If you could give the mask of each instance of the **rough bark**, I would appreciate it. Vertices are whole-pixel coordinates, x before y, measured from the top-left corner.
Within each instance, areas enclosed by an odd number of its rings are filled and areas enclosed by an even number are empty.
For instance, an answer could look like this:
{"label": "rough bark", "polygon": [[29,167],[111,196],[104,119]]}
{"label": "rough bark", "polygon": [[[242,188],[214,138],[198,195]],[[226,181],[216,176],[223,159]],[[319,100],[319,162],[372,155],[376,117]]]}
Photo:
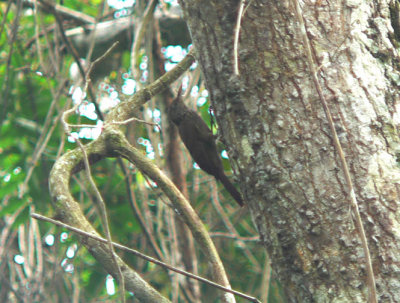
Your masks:
{"label": "rough bark", "polygon": [[[366,282],[365,259],[358,234],[353,225],[346,183],[323,109],[311,78],[300,30],[291,2],[254,0],[245,11],[240,32],[239,58],[240,76],[233,74],[233,59],[234,31],[240,1],[201,1],[185,0],[181,3],[206,81],[225,145],[230,147],[229,154],[241,185],[242,193],[257,226],[263,243],[270,255],[276,276],[280,279],[290,302],[366,302],[368,297]],[[320,67],[318,74],[349,166],[370,248],[380,302],[400,302],[400,276],[398,268],[400,259],[399,218],[399,187],[400,173],[396,161],[399,147],[398,130],[399,73],[396,69],[398,58],[390,22],[389,1],[312,1],[300,2],[314,57]]]}

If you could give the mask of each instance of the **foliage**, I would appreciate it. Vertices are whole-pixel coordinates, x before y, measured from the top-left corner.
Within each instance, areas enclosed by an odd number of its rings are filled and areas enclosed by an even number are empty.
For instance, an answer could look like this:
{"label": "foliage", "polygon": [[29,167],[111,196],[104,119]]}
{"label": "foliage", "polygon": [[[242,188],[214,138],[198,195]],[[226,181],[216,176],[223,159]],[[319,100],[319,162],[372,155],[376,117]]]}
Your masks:
{"label": "foliage", "polygon": [[[0,256],[0,280],[9,282],[0,284],[0,302],[23,300],[60,302],[68,301],[74,298],[81,302],[104,300],[119,301],[106,287],[107,274],[103,268],[81,245],[78,237],[48,223],[33,221],[28,213],[35,212],[51,217],[57,216],[52,210],[48,188],[48,178],[53,163],[64,151],[77,147],[64,133],[60,121],[62,112],[72,104],[72,87],[80,86],[75,80],[69,78],[69,70],[74,58],[66,49],[53,14],[48,11],[39,11],[36,16],[33,10],[25,6],[19,9],[15,3],[0,2],[3,24],[0,29],[0,67],[1,105],[2,111],[0,123]],[[268,287],[267,282],[272,289],[269,302],[280,302],[279,287],[265,278],[271,274],[265,252],[258,243],[257,234],[248,214],[244,216],[229,195],[206,174],[194,168],[190,158],[186,153],[184,157],[187,170],[187,179],[190,199],[214,238],[226,266],[234,289],[261,297]],[[135,168],[120,160],[107,160],[96,164],[91,168],[97,184],[107,205],[113,240],[150,255],[154,254],[135,212],[135,202],[145,219],[148,229],[152,232],[168,263],[181,254],[174,245],[174,238],[167,198]],[[149,103],[139,114],[140,118],[161,124],[162,133],[158,128],[138,123],[128,126],[126,131],[131,142],[141,148],[160,167],[165,168],[165,104],[159,98]],[[93,83],[97,100],[122,100],[127,97],[122,93],[123,87],[132,78],[129,73],[130,53],[127,49],[120,53],[121,66],[108,72],[110,76]],[[71,191],[89,219],[99,231],[103,232],[98,205],[94,194],[87,181],[84,173],[78,173],[71,182]],[[163,294],[170,298],[174,289],[167,271],[123,252],[123,258]],[[155,67],[159,63],[151,43],[144,43],[141,55],[138,59],[141,67],[141,83],[137,82],[139,88],[151,81],[161,72]],[[69,1],[66,5],[72,10],[96,17],[98,12],[112,20],[115,10],[111,8],[101,9],[100,1]],[[210,286],[201,285],[202,298],[206,298],[207,302],[217,301],[218,293]],[[79,124],[96,124],[99,117],[93,119],[77,114],[69,122]],[[208,264],[201,252],[197,252],[200,276],[207,276]],[[194,104],[205,89],[200,79],[194,85],[198,93],[189,98]],[[77,20],[64,18],[65,29],[79,26]],[[83,129],[76,128],[75,132],[81,134],[83,142],[91,142],[90,133],[83,134]],[[205,120],[210,121],[207,104],[198,109]],[[138,19],[145,3],[138,2],[133,10]],[[232,222],[237,231],[227,228],[224,219]],[[199,70],[193,69],[188,76],[194,78]],[[185,302],[185,296],[179,291],[179,302]],[[17,255],[25,259],[20,262],[14,261]],[[229,162],[224,160],[225,166],[229,170]],[[118,98],[112,97],[114,92],[118,92]],[[175,224],[182,224],[179,219],[175,219]],[[149,34],[150,41],[156,37]],[[90,94],[86,100],[90,104]],[[49,241],[54,236],[54,244]],[[167,59],[166,66],[172,62]],[[224,206],[221,214],[220,204]]]}

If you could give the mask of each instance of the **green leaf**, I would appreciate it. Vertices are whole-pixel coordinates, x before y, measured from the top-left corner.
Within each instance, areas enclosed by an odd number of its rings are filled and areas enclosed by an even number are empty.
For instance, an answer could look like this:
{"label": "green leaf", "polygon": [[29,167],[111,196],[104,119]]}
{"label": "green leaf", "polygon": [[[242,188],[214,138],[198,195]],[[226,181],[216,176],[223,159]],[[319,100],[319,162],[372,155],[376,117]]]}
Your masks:
{"label": "green leaf", "polygon": [[29,208],[27,203],[24,207],[25,207],[21,213],[17,215],[17,216],[12,226],[13,229],[18,227],[20,225],[28,221],[29,219]]}
{"label": "green leaf", "polygon": [[19,199],[15,197],[11,197],[9,200],[7,205],[1,208],[0,215],[0,217],[17,212],[19,209],[27,206],[27,202],[26,199]]}

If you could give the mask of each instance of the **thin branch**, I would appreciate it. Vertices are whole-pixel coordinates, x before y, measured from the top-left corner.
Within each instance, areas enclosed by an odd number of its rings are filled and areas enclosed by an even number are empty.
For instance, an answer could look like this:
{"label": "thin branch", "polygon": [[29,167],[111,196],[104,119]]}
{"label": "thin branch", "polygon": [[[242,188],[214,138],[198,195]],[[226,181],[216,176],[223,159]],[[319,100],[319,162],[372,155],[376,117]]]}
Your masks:
{"label": "thin branch", "polygon": [[[59,14],[68,19],[73,20],[80,24],[91,24],[95,23],[95,18],[83,13],[58,4],[55,4],[51,2],[46,2],[45,4],[39,3],[38,3],[37,7],[45,12],[50,12],[55,11]],[[23,1],[23,5],[27,7],[31,7],[32,8],[36,6],[36,1],[32,1],[27,0],[29,1]]]}
{"label": "thin branch", "polygon": [[137,79],[138,77],[136,70],[136,63],[139,50],[141,43],[144,38],[144,35],[147,29],[149,23],[153,16],[154,8],[155,10],[156,4],[159,2],[156,0],[152,0],[148,5],[139,24],[136,28],[134,35],[134,41],[132,46],[131,55],[131,66],[132,74],[134,79]]}
{"label": "thin branch", "polygon": [[[187,224],[191,231],[199,246],[208,259],[212,269],[216,281],[221,284],[230,287],[229,281],[221,259],[216,248],[207,231],[203,223],[189,202],[177,188],[174,184],[150,159],[145,156],[137,149],[131,145],[122,133],[118,130],[110,128],[106,128],[104,135],[107,146],[113,146],[113,152],[135,164],[145,175],[149,176],[166,195],[172,203],[175,211],[179,214],[183,221]],[[235,297],[225,294],[224,299],[225,302],[233,302]]]}
{"label": "thin branch", "polygon": [[2,111],[0,114],[0,129],[7,115],[7,111],[8,105],[10,98],[9,99],[10,87],[10,71],[12,58],[14,51],[14,45],[16,40],[17,40],[19,24],[22,10],[22,0],[17,0],[17,6],[15,15],[14,20],[11,27],[10,34],[9,32],[10,37],[7,42],[9,46],[7,57],[6,71],[2,73],[4,73],[1,90],[0,99],[0,106],[2,107]]}
{"label": "thin branch", "polygon": [[218,196],[218,190],[216,180],[212,180],[211,182],[212,192],[212,203],[223,222],[227,230],[232,234],[236,236],[236,243],[245,253],[254,268],[260,269],[261,267],[259,263],[254,256],[246,246],[244,242],[240,240],[240,236],[236,229],[226,214],[221,204],[220,203]]}
{"label": "thin branch", "polygon": [[[58,114],[56,118],[51,126],[50,125],[52,121],[52,116],[56,108],[56,105],[59,100],[61,93],[66,82],[66,80],[62,81],[62,82],[58,91],[52,102],[46,115],[45,122],[42,128],[40,128],[40,136],[36,144],[34,151],[32,155],[32,159],[28,165],[28,170],[25,178],[22,184],[19,189],[19,198],[23,198],[22,197],[27,189],[28,183],[31,177],[39,159],[45,150],[50,139],[55,129],[62,114]],[[52,87],[51,89],[52,94],[54,93]],[[70,102],[66,105],[69,106]]]}
{"label": "thin branch", "polygon": [[144,104],[152,97],[161,92],[168,87],[168,85],[179,78],[191,65],[195,59],[194,55],[195,51],[193,47],[186,56],[171,70],[159,78],[155,81],[139,91],[127,100],[120,103],[109,112],[106,121],[108,122],[112,120],[114,124],[117,121],[121,121],[129,119],[135,115],[135,110]]}
{"label": "thin branch", "polygon": [[[106,207],[104,200],[99,191],[95,183],[90,170],[90,166],[88,156],[85,148],[79,139],[80,138],[75,138],[76,142],[81,150],[82,151],[85,169],[86,174],[93,191],[95,192],[95,195],[99,203],[102,217],[102,220],[109,247],[110,252],[114,263],[118,271],[119,280],[121,285],[121,301],[125,303],[125,294],[124,277],[122,274],[121,267],[120,267],[116,258],[116,254],[112,245],[111,233],[110,230]],[[71,137],[71,133],[69,127],[65,120],[67,115],[72,111],[68,109],[63,116],[63,121],[65,132]],[[72,109],[75,111],[76,107],[80,105],[80,103],[76,103],[78,104]]]}
{"label": "thin branch", "polygon": [[234,47],[233,51],[234,59],[234,73],[235,75],[239,75],[239,63],[238,54],[239,38],[241,23],[242,18],[243,16],[243,12],[244,8],[245,0],[241,0],[239,7],[239,12],[238,12],[236,24],[234,34]]}
{"label": "thin branch", "polygon": [[[86,74],[79,57],[78,53],[70,41],[65,32],[63,25],[63,21],[61,17],[48,0],[39,0],[43,5],[48,6],[50,10],[53,14],[56,20],[57,25],[60,31],[61,37],[67,48],[70,54],[73,56],[83,80],[86,79]],[[105,120],[96,101],[94,92],[93,91],[92,85],[88,85],[88,90],[90,97],[91,102],[94,104],[96,113],[101,120]],[[111,49],[115,48],[117,41],[106,52],[102,57],[108,55]]]}
{"label": "thin branch", "polygon": [[5,11],[2,14],[3,19],[0,26],[0,37],[2,37],[2,33],[4,29],[4,27],[5,25],[8,20],[7,16],[10,11],[11,7],[12,7],[13,3],[12,1],[8,1],[7,7]]}
{"label": "thin branch", "polygon": [[225,238],[242,241],[255,242],[260,242],[260,237],[258,236],[245,237],[230,233],[222,232],[210,232],[210,236],[215,238],[219,237],[221,238]]}
{"label": "thin branch", "polygon": [[[103,0],[99,6],[98,13],[96,20],[94,24],[94,28],[90,33],[89,38],[88,36],[89,41],[90,41],[88,50],[86,56],[86,62],[91,62],[91,60],[93,52],[96,42],[96,31],[98,26],[98,22],[100,19],[104,11],[105,3],[105,1]],[[90,75],[89,73],[86,75]],[[114,46],[113,44],[112,49]]]}
{"label": "thin branch", "polygon": [[119,157],[118,163],[124,175],[124,178],[126,182],[127,193],[130,204],[133,209],[133,212],[137,218],[147,238],[157,257],[162,260],[165,258],[153,235],[149,229],[145,219],[142,213],[136,200],[135,194],[132,188],[132,175],[128,173],[123,161]]}
{"label": "thin branch", "polygon": [[[96,234],[96,231],[83,214],[78,203],[73,198],[69,189],[69,182],[71,175],[88,166],[85,162],[85,157],[79,147],[68,152],[59,158],[54,165],[49,177],[49,186],[53,204],[57,213],[61,214],[63,219],[68,223]],[[107,117],[107,122],[112,121],[122,121],[131,118],[134,114],[137,107],[146,102],[154,95],[162,91],[172,82],[181,76],[190,66],[194,62],[193,48],[187,56],[170,71],[145,88],[139,91],[129,99],[122,102],[117,106],[111,110]],[[85,150],[92,163],[100,160],[106,157],[113,157],[118,156],[118,150],[109,140],[116,132],[125,139],[122,133],[120,133],[112,123],[106,123],[105,129],[100,137],[96,140],[86,145]],[[118,257],[119,264],[124,266],[125,280],[130,290],[134,290],[139,298],[150,296],[157,302],[165,302],[169,301],[141,278],[135,271],[130,268]],[[91,252],[96,258],[104,262],[104,265],[110,273],[117,275],[118,270],[115,266],[114,262],[109,262],[109,250],[108,246],[96,244],[96,250],[92,241],[84,242],[83,243]],[[74,109],[65,112],[65,115],[72,113]],[[63,124],[68,127],[67,123]]]}
{"label": "thin branch", "polygon": [[[146,255],[138,251],[112,241],[112,245],[117,248],[132,254],[152,263],[156,264],[165,268],[193,279],[195,279],[211,286],[238,296],[248,300],[251,302],[261,303],[257,298],[250,296],[238,291],[227,288],[219,284],[199,276],[180,269],[174,267],[168,264]],[[65,228],[82,236],[85,236],[104,243],[108,243],[108,240],[93,234],[87,232],[80,229],[61,222],[41,215],[33,212],[30,216],[36,219],[51,223],[61,227]]]}
{"label": "thin branch", "polygon": [[262,276],[261,291],[261,296],[262,302],[268,302],[268,298],[270,285],[271,275],[271,266],[269,257],[267,252],[265,252],[264,265]]}
{"label": "thin branch", "polygon": [[8,289],[21,301],[19,302],[24,302],[25,297],[23,297],[20,293],[19,289],[14,287],[10,282],[8,278],[8,277],[5,276],[5,271],[0,271],[0,281],[3,285],[5,284]]}
{"label": "thin branch", "polygon": [[[80,138],[75,138],[76,142],[79,147],[82,151],[85,169],[86,174],[90,184],[94,192],[100,207],[104,229],[108,241],[109,249],[113,261],[115,265],[118,270],[118,276],[121,287],[120,296],[123,303],[125,302],[125,286],[124,277],[122,273],[121,268],[118,263],[114,249],[112,245],[111,233],[109,225],[109,221],[107,215],[107,211],[105,203],[103,198],[100,192],[95,183],[91,173],[89,161],[87,153],[85,148],[79,139]],[[75,111],[82,102],[82,99],[80,103],[79,101],[72,109],[65,111],[62,117],[62,120],[65,132],[70,136],[71,136],[70,128],[66,120],[67,115]],[[114,43],[112,47],[102,56],[97,59],[93,64],[91,64],[87,72],[86,78],[86,82],[84,92],[86,92],[90,80],[88,78],[92,68],[99,62],[109,54],[112,49],[117,43]]]}
{"label": "thin branch", "polygon": [[350,173],[343,149],[339,140],[335,127],[331,112],[324,95],[322,89],[320,82],[318,78],[316,65],[311,53],[311,43],[307,35],[304,20],[298,0],[292,0],[293,2],[300,27],[301,33],[309,67],[315,87],[327,118],[336,151],[338,154],[343,171],[346,182],[351,205],[355,219],[356,229],[360,236],[366,260],[365,263],[367,272],[369,295],[369,301],[372,303],[376,303],[377,301],[376,286],[372,263],[367,240],[360,213],[357,200]]}
{"label": "thin branch", "polygon": [[155,126],[161,130],[161,128],[159,124],[151,122],[148,122],[144,120],[139,119],[135,117],[133,117],[124,121],[112,121],[108,122],[111,124],[118,125],[125,125],[129,124],[129,123],[134,121],[144,123],[150,125]]}

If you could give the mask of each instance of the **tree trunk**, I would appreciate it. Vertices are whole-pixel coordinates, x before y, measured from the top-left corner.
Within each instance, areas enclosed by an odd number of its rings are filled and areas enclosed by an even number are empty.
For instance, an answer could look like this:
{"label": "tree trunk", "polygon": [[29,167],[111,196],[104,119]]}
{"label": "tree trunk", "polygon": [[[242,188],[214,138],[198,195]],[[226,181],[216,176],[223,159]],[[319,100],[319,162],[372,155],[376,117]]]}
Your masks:
{"label": "tree trunk", "polygon": [[[240,1],[217,0],[202,1],[182,0],[181,3],[205,78],[217,119],[244,197],[259,231],[262,242],[270,255],[273,270],[281,282],[289,302],[366,302],[368,297],[365,256],[351,213],[350,199],[343,171],[326,115],[314,84],[305,49],[301,28],[295,14],[294,1],[248,0],[241,23],[238,49],[239,75],[234,75],[234,40]],[[399,146],[398,129],[399,73],[396,69],[399,62],[390,18],[389,1],[333,1],[300,1],[303,17],[314,60],[318,67],[317,74],[333,118],[335,127],[348,164],[369,246],[380,302],[400,302],[400,238],[399,187],[400,173],[396,161]]]}

